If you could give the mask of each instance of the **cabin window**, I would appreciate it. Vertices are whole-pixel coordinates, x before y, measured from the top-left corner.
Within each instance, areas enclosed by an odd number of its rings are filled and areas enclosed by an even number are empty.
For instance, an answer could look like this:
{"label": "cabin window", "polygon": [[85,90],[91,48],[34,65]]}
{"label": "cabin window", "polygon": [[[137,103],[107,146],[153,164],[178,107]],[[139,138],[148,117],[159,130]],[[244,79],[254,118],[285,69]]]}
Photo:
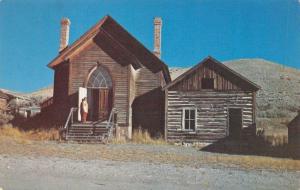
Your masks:
{"label": "cabin window", "polygon": [[202,89],[214,89],[214,78],[202,78],[201,83]]}
{"label": "cabin window", "polygon": [[182,118],[183,128],[185,130],[190,130],[194,131],[196,127],[196,109],[183,109],[183,120]]}

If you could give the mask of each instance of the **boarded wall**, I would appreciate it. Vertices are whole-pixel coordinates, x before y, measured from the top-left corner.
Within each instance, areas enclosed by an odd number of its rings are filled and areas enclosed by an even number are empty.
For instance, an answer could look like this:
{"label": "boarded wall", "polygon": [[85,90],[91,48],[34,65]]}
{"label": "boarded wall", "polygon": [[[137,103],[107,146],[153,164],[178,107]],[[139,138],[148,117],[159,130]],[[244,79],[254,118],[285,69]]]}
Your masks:
{"label": "boarded wall", "polygon": [[[124,66],[119,64],[108,55],[98,46],[94,42],[79,54],[71,59],[70,78],[70,82],[69,95],[77,93],[79,87],[84,87],[86,79],[88,81],[88,75],[94,67],[96,67],[98,63],[109,71],[113,81],[113,105],[118,111],[118,125],[128,127],[128,114],[129,106],[128,97],[129,91],[128,87],[129,77],[129,69],[130,65]],[[77,101],[73,101],[73,105],[77,103]],[[72,106],[77,106],[76,104]]]}
{"label": "boarded wall", "polygon": [[[213,142],[226,137],[228,130],[228,108],[241,108],[242,110],[243,128],[253,127],[253,99],[252,92],[236,91],[188,91],[184,92],[180,91],[168,91],[167,96],[167,137],[168,141]],[[197,109],[197,122],[195,131],[184,131],[182,125],[182,116],[183,108],[193,108]]]}

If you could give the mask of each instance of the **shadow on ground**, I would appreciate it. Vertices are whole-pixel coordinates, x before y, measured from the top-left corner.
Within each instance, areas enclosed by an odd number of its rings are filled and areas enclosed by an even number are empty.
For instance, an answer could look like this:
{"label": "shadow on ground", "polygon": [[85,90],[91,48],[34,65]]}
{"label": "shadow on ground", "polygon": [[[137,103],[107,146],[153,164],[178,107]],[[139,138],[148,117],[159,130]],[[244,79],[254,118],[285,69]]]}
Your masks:
{"label": "shadow on ground", "polygon": [[225,138],[220,140],[205,147],[201,148],[201,151],[213,152],[218,153],[222,153],[240,155],[247,155],[266,156],[282,158],[291,158],[293,159],[300,160],[300,146],[298,145],[284,144],[279,145],[275,145],[270,142],[266,140],[265,140],[263,136],[256,136],[252,138],[247,140],[243,139],[244,140],[233,140],[229,138]]}

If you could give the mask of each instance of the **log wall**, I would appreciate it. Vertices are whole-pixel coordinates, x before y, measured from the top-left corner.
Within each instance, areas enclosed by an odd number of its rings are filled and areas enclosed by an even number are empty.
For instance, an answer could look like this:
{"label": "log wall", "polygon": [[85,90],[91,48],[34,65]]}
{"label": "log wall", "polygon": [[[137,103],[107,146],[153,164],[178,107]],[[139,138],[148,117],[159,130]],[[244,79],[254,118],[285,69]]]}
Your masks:
{"label": "log wall", "polygon": [[[204,90],[200,91],[179,91],[169,90],[167,94],[167,100],[166,104],[167,110],[166,116],[167,136],[167,140],[171,141],[205,142],[210,143],[226,137],[228,133],[228,108],[241,108],[242,112],[243,128],[253,127],[254,120],[253,115],[253,92],[235,91],[215,91],[211,90],[207,91]],[[183,130],[182,121],[183,108],[193,108],[197,109],[197,114],[196,131],[187,131]]]}

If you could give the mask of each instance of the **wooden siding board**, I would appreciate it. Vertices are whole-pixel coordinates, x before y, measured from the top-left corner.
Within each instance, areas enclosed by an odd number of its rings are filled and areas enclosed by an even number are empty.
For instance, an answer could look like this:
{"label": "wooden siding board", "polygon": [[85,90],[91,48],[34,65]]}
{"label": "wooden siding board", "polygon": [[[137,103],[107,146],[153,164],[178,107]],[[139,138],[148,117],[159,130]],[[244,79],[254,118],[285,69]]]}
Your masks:
{"label": "wooden siding board", "polygon": [[[88,76],[91,70],[96,67],[98,63],[103,66],[108,70],[111,75],[113,82],[114,86],[113,91],[114,96],[113,101],[113,105],[118,111],[118,126],[128,126],[129,122],[129,108],[128,104],[129,94],[129,85],[128,87],[129,75],[128,68],[131,65],[123,66],[119,64],[107,54],[97,45],[95,43],[91,43],[85,50],[75,56],[71,60],[71,65],[70,88],[69,95],[76,94],[79,87],[84,87]],[[77,106],[76,104],[72,106]]]}
{"label": "wooden siding board", "polygon": [[243,90],[238,85],[238,81],[232,79],[219,69],[214,66],[214,64],[211,65],[209,64],[200,67],[192,73],[186,76],[183,80],[172,86],[170,90],[174,90],[189,91],[194,91],[201,90],[202,86],[201,85],[201,79],[204,78],[214,78],[215,88],[217,90]]}
{"label": "wooden siding board", "polygon": [[[253,97],[251,92],[237,91],[189,91],[183,92],[181,91],[169,90],[167,94],[167,112],[166,123],[168,136],[167,137],[168,141],[178,141],[209,142],[213,142],[225,137],[227,134],[227,119],[228,111],[227,109],[231,107],[243,109],[243,127],[250,127],[253,123],[253,110],[252,99]],[[191,132],[182,130],[182,109],[188,107],[193,107],[197,109],[197,124],[196,129],[191,136]]]}

